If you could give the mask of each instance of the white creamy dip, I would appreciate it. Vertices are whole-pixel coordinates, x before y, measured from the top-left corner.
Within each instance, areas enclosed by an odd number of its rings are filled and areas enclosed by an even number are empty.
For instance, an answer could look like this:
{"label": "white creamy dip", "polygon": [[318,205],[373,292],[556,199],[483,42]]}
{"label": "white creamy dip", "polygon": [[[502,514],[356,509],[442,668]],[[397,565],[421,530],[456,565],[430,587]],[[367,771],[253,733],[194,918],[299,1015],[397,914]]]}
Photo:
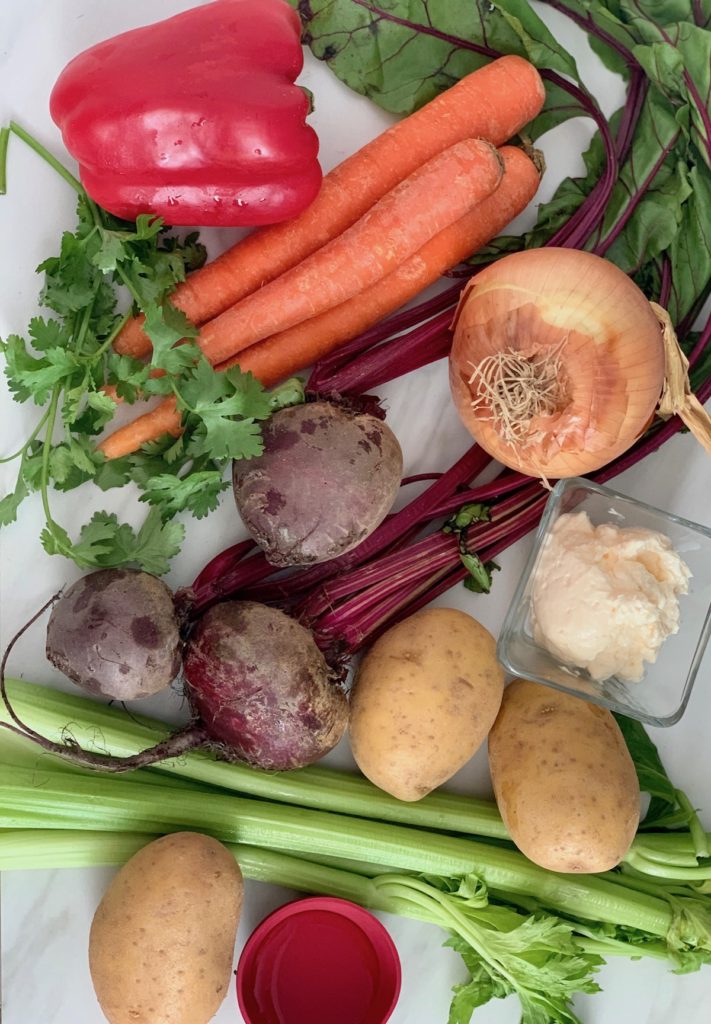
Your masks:
{"label": "white creamy dip", "polygon": [[587,670],[596,681],[615,676],[626,681],[640,681],[644,675],[645,662],[654,662],[664,641],[679,630],[679,595],[687,593],[691,572],[663,533],[639,528],[622,528],[608,524],[593,526],[586,512],[561,514],[545,542],[533,582],[531,608],[535,641],[562,660]]}

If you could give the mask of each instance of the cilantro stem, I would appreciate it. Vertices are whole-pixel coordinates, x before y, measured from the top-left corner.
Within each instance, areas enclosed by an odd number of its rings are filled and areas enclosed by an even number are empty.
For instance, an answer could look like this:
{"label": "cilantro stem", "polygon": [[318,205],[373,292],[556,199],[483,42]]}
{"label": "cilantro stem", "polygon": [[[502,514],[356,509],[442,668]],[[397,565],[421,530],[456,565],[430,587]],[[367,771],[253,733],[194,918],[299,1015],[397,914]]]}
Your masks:
{"label": "cilantro stem", "polygon": [[105,354],[107,350],[111,347],[114,341],[125,325],[131,318],[131,311],[124,314],[99,348],[88,359],[92,363]]}
{"label": "cilantro stem", "polygon": [[139,309],[143,310],[144,304],[141,296],[128,275],[119,262],[116,267],[116,273],[129,292],[134,302],[135,302]]}
{"label": "cilantro stem", "polygon": [[5,195],[7,191],[7,156],[10,133],[10,129],[5,126],[0,129],[0,195]]}
{"label": "cilantro stem", "polygon": [[190,413],[194,415],[198,415],[197,411],[185,400],[178,388],[174,380],[171,380],[171,388],[178,404],[178,408]]}
{"label": "cilantro stem", "polygon": [[62,391],[62,384],[54,386],[47,414],[47,426],[43,444],[41,478],[40,484],[41,498],[48,529],[53,536],[57,546],[67,557],[71,557],[71,550],[67,548],[61,537],[61,530],[53,519],[49,503],[48,491],[49,479],[49,467],[53,436],[60,396]]}
{"label": "cilantro stem", "polygon": [[[72,348],[77,354],[81,354],[81,350],[85,341],[93,312],[94,305],[99,291],[95,291],[93,297],[83,310],[82,318]],[[95,352],[92,358],[96,356]]]}
{"label": "cilantro stem", "polygon": [[[130,277],[120,263],[116,263],[115,272],[129,292],[134,302],[139,309],[143,309],[143,303],[142,298]],[[86,196],[87,205],[91,212],[93,220],[103,239],[107,236],[108,230],[104,221],[103,212],[99,206],[88,196]]]}
{"label": "cilantro stem", "polygon": [[82,197],[87,196],[80,181],[56,158],[37,140],[19,125],[11,120],[8,130],[18,137],[50,166]]}
{"label": "cilantro stem", "polygon": [[5,464],[13,461],[24,454],[32,443],[37,437],[48,419],[49,409],[43,415],[32,433],[21,448],[11,455],[0,458],[0,464]]}

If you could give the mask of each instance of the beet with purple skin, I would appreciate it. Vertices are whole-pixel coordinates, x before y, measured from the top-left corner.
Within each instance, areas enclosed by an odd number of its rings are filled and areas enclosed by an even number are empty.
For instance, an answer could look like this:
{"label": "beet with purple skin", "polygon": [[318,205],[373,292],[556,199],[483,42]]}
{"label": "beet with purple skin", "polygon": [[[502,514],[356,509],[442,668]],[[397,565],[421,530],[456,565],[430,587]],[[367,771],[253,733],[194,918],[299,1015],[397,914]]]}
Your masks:
{"label": "beet with purple skin", "polygon": [[300,768],[319,759],[335,746],[345,731],[348,714],[348,700],[330,671],[310,632],[283,612],[254,602],[234,601],[214,606],[200,619],[185,648],[184,671],[189,697],[211,741],[225,744],[228,753],[262,769],[281,770]]}
{"label": "beet with purple skin", "polygon": [[330,402],[318,401],[277,411],[263,427],[264,453],[259,457],[233,463],[233,486],[237,507],[248,531],[272,564],[280,566],[303,565],[327,561],[355,548],[382,522],[395,501],[401,482],[403,463],[400,445],[389,427],[374,415],[349,410]]}
{"label": "beet with purple skin", "polygon": [[152,695],[168,687],[179,672],[181,647],[179,625],[171,591],[162,581],[149,573],[123,569],[106,569],[91,573],[78,580],[59,598],[53,608],[47,630],[46,654],[51,663],[87,692],[119,700],[132,700]]}

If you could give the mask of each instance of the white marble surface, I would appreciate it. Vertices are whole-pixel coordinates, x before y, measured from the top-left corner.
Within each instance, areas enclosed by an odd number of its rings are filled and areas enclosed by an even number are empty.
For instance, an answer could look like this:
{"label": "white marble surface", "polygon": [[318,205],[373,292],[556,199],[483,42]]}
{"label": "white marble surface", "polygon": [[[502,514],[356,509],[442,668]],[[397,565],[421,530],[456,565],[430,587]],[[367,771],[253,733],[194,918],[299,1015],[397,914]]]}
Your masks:
{"label": "white marble surface", "polygon": [[[2,1024],[100,1024],[102,1017],[94,998],[87,966],[87,935],[93,911],[112,873],[106,870],[15,873],[2,877]],[[61,141],[47,114],[47,97],[58,72],[72,55],[98,39],[190,7],[195,0],[123,0],[119,3],[84,0],[0,0],[0,123],[14,116],[63,157]],[[13,138],[9,166],[9,195],[0,200],[2,275],[0,282],[0,335],[23,329],[36,307],[38,284],[32,269],[56,248],[61,229],[73,225],[73,197],[61,182]],[[577,1009],[584,1024],[708,1024],[711,995],[711,972],[677,978],[657,964],[622,962],[610,965],[599,974],[604,993],[580,999]],[[431,470],[450,464],[467,446],[467,438],[449,405],[445,371],[441,363],[383,389],[394,429],[403,442],[409,474]],[[38,499],[24,504],[19,523],[0,534],[2,642],[63,582],[79,575],[70,564],[44,556],[38,541],[42,520]],[[386,919],[403,961],[403,993],[392,1024],[442,1024],[446,1021],[450,987],[462,974],[456,955],[440,947],[444,936],[433,928],[394,918]],[[683,437],[616,482],[625,492],[709,524],[709,464],[691,439]],[[324,167],[332,166],[386,124],[389,118],[339,84],[325,68],[308,59],[303,81],[315,92],[317,109],[312,121],[321,136]],[[705,810],[706,825],[711,826],[710,753],[706,732],[711,706],[710,664],[707,660],[684,720],[673,729],[656,731],[655,738],[674,777]],[[208,523],[190,523],[185,551],[175,564],[169,583],[187,583],[205,560],[241,534],[231,502],[227,500]],[[505,554],[492,596],[478,599],[458,588],[440,602],[468,609],[496,632],[529,547],[526,540]],[[563,175],[581,170],[580,152],[590,134],[589,122],[575,120],[545,139],[549,170],[537,201],[547,198]],[[565,20],[546,10],[546,17],[577,56],[585,75],[609,114],[620,101],[621,85],[601,68],[582,37]],[[249,882],[237,952],[263,915],[293,896],[292,892]],[[64,685],[44,660],[41,628],[19,650],[13,667],[35,681]],[[35,418],[31,408],[12,406],[4,390],[0,395],[3,451],[14,450]],[[459,790],[480,794],[490,790],[482,751],[454,781]],[[59,520],[70,523],[78,511],[84,519],[94,498],[78,492],[52,499]],[[518,1006],[510,1000],[478,1010],[475,1019],[483,1024],[515,1024]],[[139,518],[132,494],[100,495],[95,507],[110,507],[126,518]],[[177,700],[165,696],[144,706],[148,712],[177,717]],[[241,1021],[232,993],[215,1019],[218,1024]],[[210,234],[213,252],[230,241],[229,231]],[[330,759],[341,766],[352,763],[344,743]],[[0,489],[3,494],[11,481],[11,470],[0,466]]]}

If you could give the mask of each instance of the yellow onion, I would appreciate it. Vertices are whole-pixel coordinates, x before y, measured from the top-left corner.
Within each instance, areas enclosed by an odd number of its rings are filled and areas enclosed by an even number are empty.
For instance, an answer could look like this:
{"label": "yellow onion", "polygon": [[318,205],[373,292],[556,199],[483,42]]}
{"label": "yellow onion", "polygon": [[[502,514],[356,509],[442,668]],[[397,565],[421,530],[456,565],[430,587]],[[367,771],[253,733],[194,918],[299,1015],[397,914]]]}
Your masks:
{"label": "yellow onion", "polygon": [[455,317],[450,370],[451,393],[463,422],[480,445],[501,463],[530,475],[552,479],[585,474],[602,467],[628,449],[648,426],[664,386],[665,358],[662,331],[656,313],[639,288],[615,265],[590,253],[563,248],[524,251],[503,258],[477,275],[463,291]]}

